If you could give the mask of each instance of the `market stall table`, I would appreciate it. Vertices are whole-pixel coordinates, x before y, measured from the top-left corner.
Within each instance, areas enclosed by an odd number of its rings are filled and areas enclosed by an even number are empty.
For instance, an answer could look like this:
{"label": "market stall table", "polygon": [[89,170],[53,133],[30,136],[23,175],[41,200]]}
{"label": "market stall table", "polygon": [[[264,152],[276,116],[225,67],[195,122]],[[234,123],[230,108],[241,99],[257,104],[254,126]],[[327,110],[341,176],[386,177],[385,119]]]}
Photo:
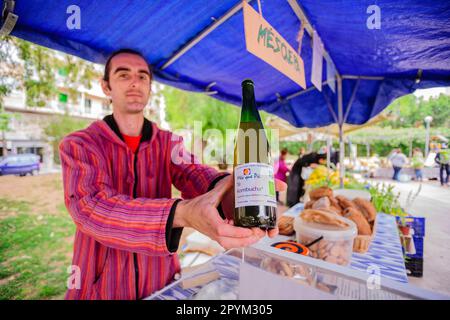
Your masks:
{"label": "market stall table", "polygon": [[[375,236],[367,252],[363,254],[353,253],[350,267],[354,269],[366,272],[369,269],[379,268],[381,276],[387,278],[402,282],[408,282],[402,249],[395,217],[387,214],[379,213],[377,218],[378,224]],[[303,204],[299,203],[283,213],[286,215],[297,217],[303,209]],[[279,240],[284,240],[288,238],[282,238]]]}
{"label": "market stall table", "polygon": [[[394,217],[386,214],[378,213],[377,231],[367,253],[363,254],[353,253],[350,266],[346,267],[334,265],[329,266],[333,268],[340,268],[341,272],[351,274],[355,273],[366,274],[378,273],[382,278],[384,283],[389,282],[403,286],[408,282],[404,263],[402,250],[398,233],[396,222]],[[214,270],[220,273],[221,279],[226,279],[225,284],[229,299],[237,299],[238,295],[239,271],[240,259],[226,254],[220,254],[212,259],[208,267],[196,273],[195,277],[205,274]],[[189,299],[199,292],[200,287],[185,288],[178,282],[174,282],[146,299]],[[276,253],[280,255],[280,259],[286,255],[296,256],[295,254],[273,248],[269,245],[278,241],[283,241],[289,239],[289,237],[279,235],[275,239],[265,238],[250,249],[258,249],[262,252],[266,251],[271,254]],[[303,204],[298,204],[285,212],[283,215],[298,216],[303,208]],[[378,293],[362,289],[363,294],[365,299],[375,299]],[[379,298],[389,298],[389,293],[384,292]],[[312,259],[320,263],[329,264],[317,259]],[[345,297],[346,292],[339,292],[339,295]],[[391,298],[399,298],[394,293]]]}

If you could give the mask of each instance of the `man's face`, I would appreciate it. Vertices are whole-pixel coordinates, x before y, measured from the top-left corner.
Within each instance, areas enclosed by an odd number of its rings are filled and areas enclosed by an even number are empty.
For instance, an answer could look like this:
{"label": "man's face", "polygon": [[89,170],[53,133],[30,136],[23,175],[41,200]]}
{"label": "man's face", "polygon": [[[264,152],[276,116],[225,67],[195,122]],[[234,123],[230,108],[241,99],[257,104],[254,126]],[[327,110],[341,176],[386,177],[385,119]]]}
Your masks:
{"label": "man's face", "polygon": [[122,53],[112,58],[110,66],[109,77],[109,87],[107,82],[103,80],[102,85],[103,90],[106,95],[110,96],[114,107],[114,111],[126,114],[134,114],[142,112],[149,100],[151,88],[151,78],[149,69],[145,60],[141,57],[137,55],[128,53]]}

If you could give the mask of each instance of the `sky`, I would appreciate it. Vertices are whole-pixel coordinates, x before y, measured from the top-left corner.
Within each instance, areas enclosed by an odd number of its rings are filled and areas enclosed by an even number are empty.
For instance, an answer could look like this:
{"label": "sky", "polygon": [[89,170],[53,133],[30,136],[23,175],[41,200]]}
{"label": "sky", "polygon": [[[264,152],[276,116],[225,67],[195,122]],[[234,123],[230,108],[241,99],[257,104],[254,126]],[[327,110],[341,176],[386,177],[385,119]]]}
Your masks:
{"label": "sky", "polygon": [[430,97],[437,97],[442,93],[449,95],[450,95],[450,87],[436,87],[438,88],[420,89],[415,91],[414,94],[417,97],[423,97],[425,101],[426,100],[429,100]]}

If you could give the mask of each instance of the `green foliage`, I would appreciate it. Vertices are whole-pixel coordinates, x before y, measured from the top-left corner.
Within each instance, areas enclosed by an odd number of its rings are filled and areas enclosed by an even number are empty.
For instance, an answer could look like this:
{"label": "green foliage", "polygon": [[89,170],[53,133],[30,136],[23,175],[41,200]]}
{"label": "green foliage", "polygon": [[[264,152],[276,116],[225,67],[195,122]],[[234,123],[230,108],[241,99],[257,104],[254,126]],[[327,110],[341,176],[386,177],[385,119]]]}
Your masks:
{"label": "green foliage", "polygon": [[0,131],[2,131],[3,132],[8,130],[8,127],[10,120],[13,116],[13,114],[0,112]]}
{"label": "green foliage", "polygon": [[30,106],[37,106],[41,107],[45,106],[48,100],[54,97],[56,93],[55,76],[55,59],[51,50],[25,41],[18,40],[17,43],[20,58],[24,61],[24,66],[23,85],[26,92],[26,103]]}
{"label": "green foliage", "polygon": [[[422,127],[420,128],[403,128],[379,127],[376,126],[367,128],[349,134],[351,141],[358,144],[362,144],[358,148],[358,154],[366,156],[365,144],[369,142],[370,146],[371,154],[377,154],[381,156],[385,156],[389,154],[393,148],[401,148],[404,154],[408,155],[411,148],[417,147],[424,151],[426,135],[426,129]],[[432,128],[430,130],[430,136],[439,135],[450,137],[450,128]]]}
{"label": "green foliage", "polygon": [[[173,131],[182,130],[186,130],[190,131],[195,135],[195,139],[198,139],[199,131],[201,131],[203,146],[203,161],[211,164],[215,163],[220,164],[225,161],[230,161],[229,154],[225,153],[232,151],[226,149],[232,142],[229,138],[233,138],[239,124],[241,110],[237,107],[213,98],[201,93],[193,93],[165,86],[162,92],[166,102],[166,119]],[[193,141],[184,136],[186,148],[191,148]],[[265,124],[268,114],[260,110],[261,119]],[[266,130],[267,138],[272,141],[272,131]],[[278,152],[274,148],[272,155]],[[199,121],[199,125],[194,123]]]}
{"label": "green foliage", "polygon": [[[436,98],[432,98],[426,101],[421,98],[417,99],[414,95],[410,94],[397,99],[383,112],[390,115],[390,119],[382,122],[377,126],[369,127],[351,133],[347,135],[354,143],[358,144],[358,155],[367,156],[366,144],[370,143],[370,155],[377,154],[381,156],[386,156],[391,152],[393,148],[401,148],[404,154],[409,155],[410,150],[417,147],[424,151],[426,135],[426,130],[424,126],[424,118],[430,114],[433,118],[430,128],[430,135],[442,135],[446,137],[450,137],[450,97],[443,94]],[[288,149],[289,153],[297,155],[300,147],[307,147],[306,142],[287,142],[285,141],[280,143],[280,148],[284,147]],[[317,150],[321,145],[325,145],[325,141],[317,142],[313,145],[313,149]],[[347,143],[346,145],[346,155],[349,152]],[[334,142],[333,146],[338,149],[338,145]]]}
{"label": "green foliage", "polygon": [[412,94],[408,95],[404,96],[397,99],[387,108],[385,112],[390,113],[395,117],[393,120],[387,120],[381,123],[381,126],[386,127],[384,126],[395,128],[409,128],[424,126],[424,119],[427,115],[433,117],[432,127],[450,127],[450,96],[441,94],[436,98],[431,98],[427,101],[422,98],[424,97],[417,98]]}
{"label": "green foliage", "polygon": [[[213,98],[201,93],[193,93],[181,90],[171,87],[165,86],[162,92],[166,100],[166,118],[173,130],[182,129],[194,129],[194,121],[202,121],[202,132],[211,129],[217,129],[225,134],[227,129],[236,130],[238,127],[240,116],[240,108]],[[261,118],[264,123],[268,116],[266,112],[260,111]]]}
{"label": "green foliage", "polygon": [[76,57],[68,55],[64,55],[62,60],[55,60],[55,66],[59,72],[64,78],[64,87],[68,90],[69,94],[70,101],[74,103],[78,103],[79,93],[78,86],[82,86],[88,89],[92,88],[91,82],[100,77],[100,74],[93,68],[92,63],[87,62]]}
{"label": "green foliage", "polygon": [[300,152],[300,148],[304,147],[306,151],[307,149],[307,143],[302,141],[301,142],[289,141],[280,141],[280,150],[285,149],[287,149],[288,153],[294,155],[298,155]]}
{"label": "green foliage", "polygon": [[[58,91],[56,80],[56,74],[59,69],[64,71],[59,73],[64,76],[64,87],[68,90],[71,101],[77,102],[78,98],[78,89],[81,85],[90,90],[92,81],[100,76],[99,72],[95,69],[93,64],[73,56],[61,53],[56,54],[56,51],[13,37],[6,37],[1,39],[0,52],[1,62],[5,61],[6,68],[0,69],[0,108],[2,104],[2,97],[6,96],[13,88],[23,88],[26,93],[26,104],[29,106],[36,106],[41,107],[46,106],[49,100],[55,97]],[[19,63],[20,60],[23,64]]]}
{"label": "green foliage", "polygon": [[72,237],[75,231],[75,227],[68,213],[64,210],[61,215],[37,214],[30,213],[30,203],[5,199],[0,199],[0,257],[0,300],[21,299],[38,299],[61,298],[66,290],[66,281],[68,276],[67,269],[70,265],[70,255],[72,248]]}
{"label": "green foliage", "polygon": [[173,130],[184,129],[193,129],[195,121],[202,121],[202,132],[211,129],[219,129],[224,135],[227,129],[236,129],[239,121],[240,110],[235,107],[218,100],[199,93],[193,93],[166,86],[162,92],[166,100],[166,118]]}
{"label": "green foliage", "polygon": [[400,205],[399,200],[400,194],[395,194],[393,185],[378,184],[372,185],[369,190],[372,198],[372,202],[376,208],[377,212],[380,212],[396,216],[403,217],[407,215]]}
{"label": "green foliage", "polygon": [[83,129],[87,126],[89,122],[85,120],[78,120],[71,117],[67,115],[61,116],[55,116],[53,121],[50,122],[44,130],[44,132],[51,142],[53,149],[54,155],[54,159],[55,163],[60,163],[59,152],[59,145],[62,139],[67,135],[72,132]]}
{"label": "green foliage", "polygon": [[11,91],[11,90],[16,88],[18,83],[20,79],[18,69],[17,62],[12,58],[14,49],[13,38],[9,36],[0,38],[0,65],[1,63],[0,72],[0,130],[3,134],[6,130],[7,131],[10,119],[12,115],[4,112],[4,99]]}
{"label": "green foliage", "polygon": [[7,96],[10,92],[10,88],[6,85],[4,84],[0,84],[0,110],[2,110],[4,109],[3,102],[3,98]]}

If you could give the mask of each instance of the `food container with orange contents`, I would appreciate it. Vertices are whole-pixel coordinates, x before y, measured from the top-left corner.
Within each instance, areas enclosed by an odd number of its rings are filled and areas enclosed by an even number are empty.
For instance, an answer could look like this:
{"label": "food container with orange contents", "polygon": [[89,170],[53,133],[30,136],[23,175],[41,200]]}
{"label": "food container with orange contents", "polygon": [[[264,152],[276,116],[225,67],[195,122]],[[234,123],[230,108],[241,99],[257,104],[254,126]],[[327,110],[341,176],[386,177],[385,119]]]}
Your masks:
{"label": "food container with orange contents", "polygon": [[[306,222],[300,217],[296,217],[294,221],[294,227],[296,234],[297,242],[308,246],[310,257],[321,259],[328,262],[346,266],[350,264],[351,257],[353,249],[353,242],[357,235],[357,229],[356,224],[352,221],[342,217],[338,217],[348,225],[347,227],[341,227],[330,225],[310,222]],[[322,239],[309,246],[309,244],[322,237]]]}

